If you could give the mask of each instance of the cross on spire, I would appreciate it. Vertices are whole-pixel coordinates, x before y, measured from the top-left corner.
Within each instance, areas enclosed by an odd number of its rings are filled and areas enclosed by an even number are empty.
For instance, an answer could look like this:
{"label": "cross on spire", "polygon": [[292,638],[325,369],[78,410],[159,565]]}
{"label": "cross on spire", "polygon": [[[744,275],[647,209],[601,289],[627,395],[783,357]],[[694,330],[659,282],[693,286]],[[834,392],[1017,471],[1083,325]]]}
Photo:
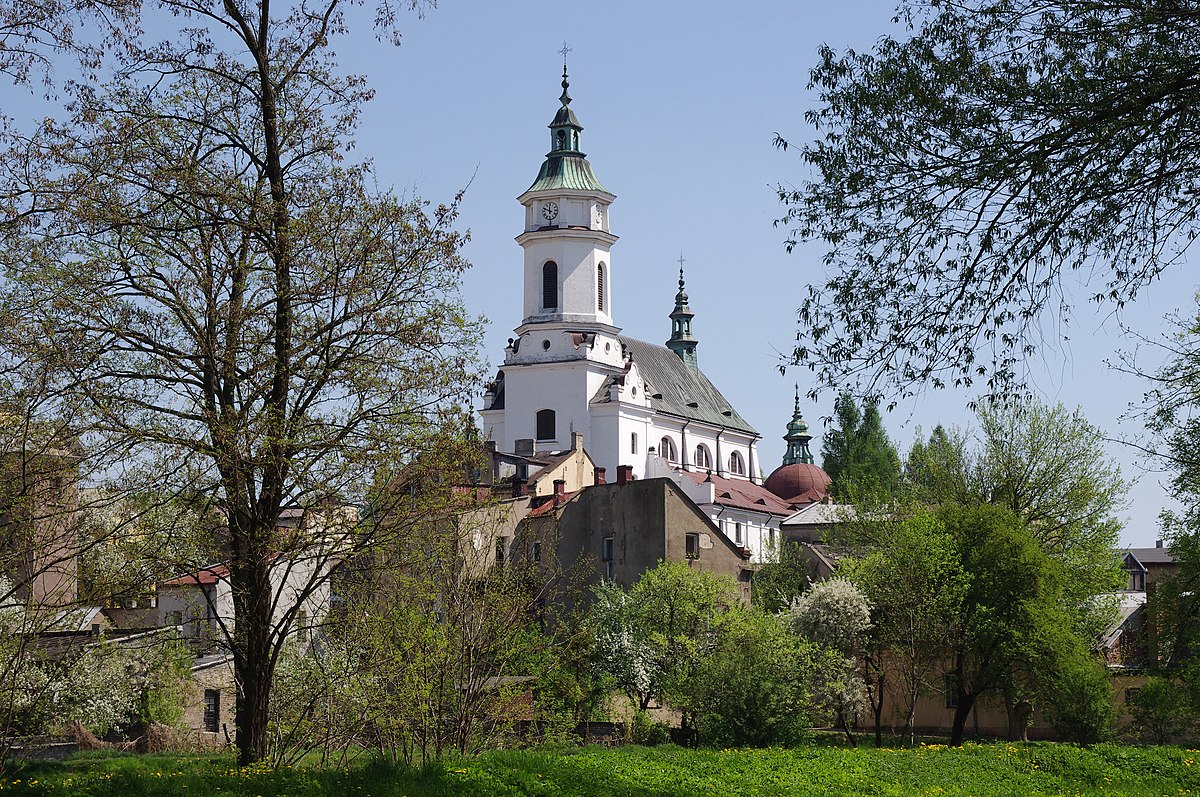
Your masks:
{"label": "cross on spire", "polygon": [[569,48],[566,41],[564,40],[562,49],[558,51],[563,56],[564,62],[564,75],[566,74],[567,68],[567,57],[569,53],[573,51],[572,48]]}

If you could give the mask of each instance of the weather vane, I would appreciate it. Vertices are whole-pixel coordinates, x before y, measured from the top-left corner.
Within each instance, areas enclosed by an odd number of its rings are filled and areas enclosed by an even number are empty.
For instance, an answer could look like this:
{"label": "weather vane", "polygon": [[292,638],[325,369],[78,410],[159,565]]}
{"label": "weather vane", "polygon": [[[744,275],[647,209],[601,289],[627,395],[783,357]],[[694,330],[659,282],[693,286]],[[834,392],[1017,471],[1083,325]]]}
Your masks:
{"label": "weather vane", "polygon": [[569,48],[566,41],[564,40],[562,49],[557,52],[562,54],[564,61],[564,72],[566,72],[567,66],[567,57],[569,53],[573,51],[572,48]]}

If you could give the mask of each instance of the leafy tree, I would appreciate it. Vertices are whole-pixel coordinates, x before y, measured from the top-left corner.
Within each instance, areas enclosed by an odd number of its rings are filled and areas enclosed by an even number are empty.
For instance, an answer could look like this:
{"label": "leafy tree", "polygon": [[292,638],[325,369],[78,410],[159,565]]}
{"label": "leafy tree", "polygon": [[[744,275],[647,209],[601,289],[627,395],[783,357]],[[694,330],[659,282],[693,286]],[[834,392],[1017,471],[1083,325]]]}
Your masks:
{"label": "leafy tree", "polygon": [[904,462],[904,481],[907,492],[915,501],[935,506],[947,503],[970,503],[978,493],[977,476],[973,454],[969,448],[969,440],[965,433],[956,429],[948,431],[939,423],[931,431],[928,440],[924,439],[921,429],[917,428],[914,441]]}
{"label": "leafy tree", "polygon": [[968,585],[953,621],[952,667],[949,676],[949,686],[955,707],[950,744],[962,744],[966,722],[980,696],[1012,687],[1014,667],[1026,660],[1030,652],[1047,641],[1045,635],[1070,634],[1070,628],[1047,620],[1058,613],[1061,584],[1060,571],[1010,510],[996,505],[944,506],[939,515],[954,540]]}
{"label": "leafy tree", "polygon": [[869,400],[861,411],[851,394],[843,393],[835,400],[834,419],[836,426],[824,435],[822,447],[823,468],[832,480],[832,491],[839,500],[852,501],[872,494],[895,495],[900,485],[900,458],[883,428],[881,417],[875,402]]}
{"label": "leafy tree", "polygon": [[1159,745],[1165,745],[1182,736],[1190,736],[1196,725],[1197,718],[1187,686],[1181,682],[1169,678],[1151,676],[1128,704],[1131,715],[1131,729],[1139,740]]}
{"label": "leafy tree", "polygon": [[1023,389],[1026,362],[1037,348],[1042,312],[1069,313],[1070,295],[1062,290],[1065,276],[1080,269],[1093,269],[1092,300],[1120,308],[1178,257],[1197,232],[1200,174],[1192,112],[1200,98],[1195,65],[1200,59],[1200,20],[1191,4],[1060,0],[975,0],[955,3],[904,3],[897,17],[905,23],[904,34],[880,37],[870,52],[821,50],[808,85],[820,94],[821,105],[807,116],[821,137],[801,148],[801,156],[816,176],[798,187],[780,186],[790,247],[802,240],[823,240],[834,275],[811,288],[798,313],[803,328],[795,359],[814,368],[820,384],[838,387],[857,381],[865,392],[910,394],[923,385],[983,385],[994,395]]}
{"label": "leafy tree", "polygon": [[[817,646],[821,661],[818,665],[814,695],[817,702],[829,710],[852,744],[856,744],[851,725],[866,703],[867,686],[859,666],[859,659],[864,656],[872,624],[870,603],[864,594],[850,581],[843,578],[834,578],[819,583],[797,601],[791,612],[792,625],[799,634]],[[872,701],[882,708],[882,694],[875,692],[870,695]]]}
{"label": "leafy tree", "polygon": [[921,694],[934,686],[932,681],[946,650],[953,646],[954,618],[959,615],[968,583],[954,541],[939,520],[924,510],[894,514],[865,513],[858,522],[869,527],[861,535],[871,543],[861,557],[839,561],[839,573],[856,584],[870,602],[872,624],[866,658],[867,670],[875,684],[872,692],[877,747],[883,743],[881,725],[886,672],[896,675],[905,704],[905,737],[913,744],[917,703]]}
{"label": "leafy tree", "polygon": [[777,555],[761,566],[754,574],[752,583],[753,604],[768,613],[775,614],[785,611],[802,595],[812,581],[811,563],[805,558],[800,543],[784,539],[779,542]]}
{"label": "leafy tree", "polygon": [[699,662],[692,675],[690,686],[700,740],[710,746],[728,747],[789,745],[800,741],[811,724],[812,687],[818,676],[817,651],[790,631],[782,617],[755,610],[739,608],[731,611],[725,621],[721,637],[710,653]]}
{"label": "leafy tree", "polygon": [[[272,673],[295,618],[295,608],[274,614],[270,564],[282,553],[305,556],[316,576],[297,596],[303,600],[327,578],[334,561],[373,544],[378,527],[342,522],[315,539],[275,533],[284,506],[367,506],[375,474],[412,458],[436,423],[435,410],[460,397],[471,383],[476,333],[457,296],[463,237],[454,231],[455,206],[433,208],[375,189],[368,165],[345,163],[360,105],[371,95],[361,78],[337,75],[329,47],[350,23],[339,0],[313,7],[163,0],[162,9],[187,20],[187,28],[164,43],[127,42],[117,73],[104,85],[80,84],[72,89],[72,116],[66,124],[47,123],[9,148],[0,167],[0,262],[6,281],[2,307],[24,309],[0,339],[0,347],[45,373],[57,404],[80,413],[77,430],[86,456],[124,493],[203,497],[222,520],[236,622],[223,626],[238,685],[236,719],[239,762],[259,760],[266,752]],[[378,17],[383,33],[395,37],[396,7],[383,3]]]}
{"label": "leafy tree", "polygon": [[1112,682],[1106,667],[1097,657],[1080,647],[1067,659],[1060,662],[1049,684],[1047,713],[1052,726],[1061,738],[1086,746],[1111,739],[1115,731],[1116,715]]}

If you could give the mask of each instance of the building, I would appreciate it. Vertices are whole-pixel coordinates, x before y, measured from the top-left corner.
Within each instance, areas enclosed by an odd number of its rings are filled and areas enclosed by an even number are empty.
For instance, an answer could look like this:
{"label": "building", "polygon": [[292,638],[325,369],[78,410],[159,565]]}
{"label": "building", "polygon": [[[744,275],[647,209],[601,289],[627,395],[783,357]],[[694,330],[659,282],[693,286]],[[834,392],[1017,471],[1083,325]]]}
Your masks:
{"label": "building", "polygon": [[803,505],[827,499],[829,481],[807,452],[807,428],[797,410],[789,431],[789,457],[783,461],[787,472],[771,474],[779,490],[761,482],[757,445],[761,435],[739,414],[699,368],[698,345],[682,267],[664,346],[621,335],[611,289],[620,272],[614,265],[610,209],[616,197],[601,184],[580,147],[582,128],[572,107],[565,67],[560,105],[549,126],[552,143],[535,181],[517,198],[525,210],[523,228],[516,240],[523,250],[523,318],[506,348],[503,364],[487,389],[480,415],[493,450],[494,476],[500,479],[502,468],[518,469],[575,443],[574,435],[584,435],[593,464],[610,475],[625,467],[631,479],[662,478],[671,480],[738,549],[747,549],[753,561],[769,561],[779,543],[781,522]]}

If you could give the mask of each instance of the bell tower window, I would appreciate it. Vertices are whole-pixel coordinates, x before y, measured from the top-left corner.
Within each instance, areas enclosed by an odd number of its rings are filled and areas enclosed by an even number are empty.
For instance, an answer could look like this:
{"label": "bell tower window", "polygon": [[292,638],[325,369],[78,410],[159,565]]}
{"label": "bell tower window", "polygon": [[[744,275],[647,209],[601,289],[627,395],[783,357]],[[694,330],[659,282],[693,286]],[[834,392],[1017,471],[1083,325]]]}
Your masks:
{"label": "bell tower window", "polygon": [[556,134],[556,149],[561,150],[565,149],[566,137],[565,131],[559,130]]}
{"label": "bell tower window", "polygon": [[557,263],[550,261],[543,265],[542,274],[542,305],[543,309],[557,309],[558,305],[558,272]]}
{"label": "bell tower window", "polygon": [[602,261],[598,266],[597,275],[597,310],[604,313],[605,307],[604,295],[605,285],[605,265]]}
{"label": "bell tower window", "polygon": [[536,412],[536,440],[556,440],[556,415],[554,410],[550,409],[543,409]]}

